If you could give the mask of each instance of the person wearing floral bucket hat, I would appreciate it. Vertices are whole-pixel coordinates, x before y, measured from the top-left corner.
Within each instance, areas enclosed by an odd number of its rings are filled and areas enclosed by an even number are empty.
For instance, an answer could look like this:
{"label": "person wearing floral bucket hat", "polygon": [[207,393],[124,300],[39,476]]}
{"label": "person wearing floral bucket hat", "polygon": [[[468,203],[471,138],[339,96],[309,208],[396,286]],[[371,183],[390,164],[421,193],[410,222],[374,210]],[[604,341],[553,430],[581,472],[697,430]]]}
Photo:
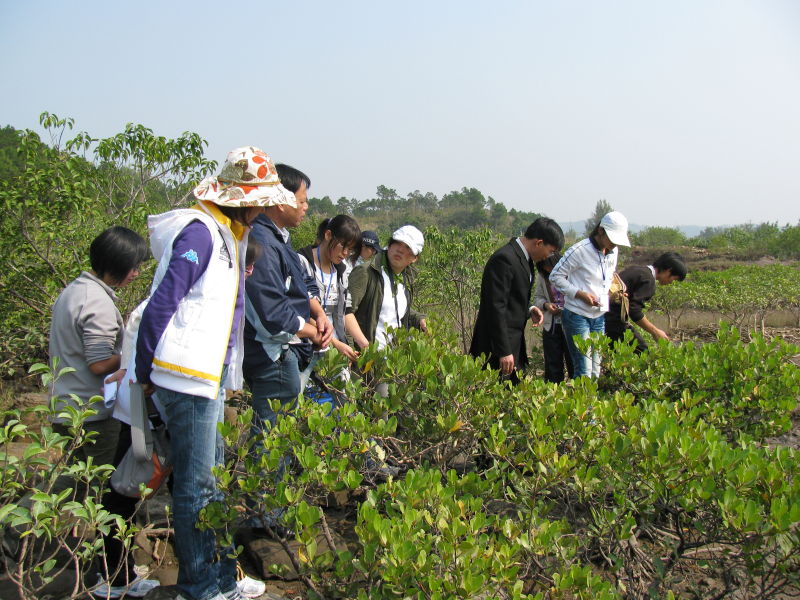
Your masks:
{"label": "person wearing floral bucket hat", "polygon": [[195,526],[201,509],[210,502],[220,498],[211,469],[222,462],[222,443],[216,426],[223,418],[225,389],[240,389],[244,314],[244,264],[250,223],[267,207],[281,205],[296,207],[295,195],[282,185],[271,157],[256,147],[241,147],[230,152],[218,176],[204,179],[192,192],[198,202],[193,207],[148,217],[152,253],[158,262],[149,299],[141,317],[136,345],[135,373],[145,392],[154,394],[164,410],[170,432],[173,457],[173,505],[176,554],[179,562],[178,597],[187,600],[231,600],[239,597],[236,587],[236,560],[228,557],[231,549],[217,549],[214,530],[200,530]]}

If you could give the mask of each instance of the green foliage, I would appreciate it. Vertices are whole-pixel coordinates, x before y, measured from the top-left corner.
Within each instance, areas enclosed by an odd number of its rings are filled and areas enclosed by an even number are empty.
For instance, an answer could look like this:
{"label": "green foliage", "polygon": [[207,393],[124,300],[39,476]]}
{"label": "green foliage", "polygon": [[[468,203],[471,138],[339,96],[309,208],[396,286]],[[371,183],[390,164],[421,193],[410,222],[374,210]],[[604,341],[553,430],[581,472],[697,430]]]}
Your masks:
{"label": "green foliage", "polygon": [[[513,388],[460,352],[434,328],[430,335],[399,331],[394,345],[379,353],[373,346],[362,353],[356,371],[364,376],[336,382],[333,391],[342,405],[330,415],[305,400],[255,443],[245,442],[249,420],[222,428],[237,458],[218,472],[228,508],[216,511],[215,527],[237,518],[240,510],[261,514],[285,506],[284,522],[295,528],[301,547],[295,566],[313,597],[442,598],[560,598],[629,598],[676,597],[687,566],[713,576],[734,577],[739,590],[776,590],[800,584],[800,468],[795,450],[765,444],[765,436],[785,432],[800,391],[800,373],[788,361],[799,349],[755,336],[749,345],[741,342],[736,332],[724,328],[716,341],[700,348],[662,344],[639,356],[627,347],[612,355],[602,340],[593,340],[606,354],[607,373],[598,381],[583,379],[561,386],[527,378]],[[327,527],[323,498],[328,493],[346,490],[359,501],[354,541],[345,547],[322,543]],[[331,353],[322,363],[322,376],[331,382],[345,361]],[[398,474],[376,488],[375,462],[399,468]],[[386,397],[374,392],[379,381],[389,383]]]}
{"label": "green foliage", "polygon": [[605,388],[633,394],[634,398],[667,400],[675,403],[678,420],[703,421],[715,428],[732,442],[738,439],[760,439],[785,433],[791,426],[790,416],[800,394],[796,365],[787,359],[800,350],[778,339],[770,341],[756,334],[749,343],[742,342],[738,331],[723,324],[717,335],[717,342],[695,347],[690,343],[674,347],[664,341],[652,347],[647,354],[637,355],[628,344],[604,356],[605,374],[602,381]]}
{"label": "green foliage", "polygon": [[[195,134],[187,133],[173,140],[158,136],[144,126],[128,124],[124,132],[106,139],[95,140],[83,131],[68,139],[64,139],[74,126],[74,121],[43,112],[39,120],[52,141],[47,145],[32,131],[21,132],[17,145],[18,167],[12,176],[0,180],[0,207],[5,215],[0,225],[0,260],[4,266],[0,279],[3,300],[0,304],[0,329],[4,334],[0,349],[0,367],[4,376],[18,371],[20,367],[45,358],[45,337],[49,327],[50,309],[58,294],[83,269],[88,269],[88,248],[92,239],[110,225],[125,225],[146,236],[146,217],[173,207],[185,197],[189,182],[212,170],[215,165],[202,157],[204,141]],[[133,307],[147,292],[150,270],[146,269],[120,306],[123,311]],[[85,155],[93,149],[94,160],[88,160]]]}
{"label": "green foliage", "polygon": [[455,229],[442,232],[436,227],[430,227],[425,232],[426,244],[416,285],[420,310],[434,314],[457,333],[463,353],[468,350],[479,303],[482,272],[487,259],[502,242],[502,238],[486,228],[466,231]]}
{"label": "green foliage", "polygon": [[796,266],[780,265],[759,266],[753,265],[742,265],[721,271],[693,272],[683,281],[659,289],[651,304],[652,308],[666,313],[671,327],[678,327],[681,318],[688,309],[717,312],[737,327],[744,327],[751,319],[755,328],[762,327],[766,311],[778,309],[790,310],[796,314],[800,325],[800,273]]}
{"label": "green foliage", "polygon": [[[85,597],[87,589],[83,579],[94,580],[87,573],[96,557],[102,557],[104,552],[102,539],[97,533],[108,534],[113,524],[119,526],[119,538],[129,545],[137,529],[105,509],[101,503],[103,489],[113,469],[110,465],[96,465],[89,461],[70,461],[69,457],[86,445],[94,443],[93,435],[83,429],[84,422],[97,412],[87,407],[101,398],[95,397],[85,403],[73,396],[77,408],[69,407],[58,410],[56,398],[52,397],[47,405],[21,410],[3,410],[0,432],[0,529],[4,532],[6,548],[14,551],[15,561],[6,560],[6,577],[15,584],[21,600],[39,600],[45,586],[61,574],[70,572],[77,582],[69,598]],[[43,386],[48,387],[69,369],[58,370],[58,362],[55,358],[53,368],[43,364],[33,365],[30,373],[41,374]],[[70,435],[57,434],[46,420],[54,418],[63,419]],[[13,451],[24,445],[24,452]],[[48,423],[41,426],[29,424],[41,422]],[[113,571],[105,575],[113,577],[117,572]]]}
{"label": "green foliage", "polygon": [[[356,568],[363,573],[370,598],[430,598],[435,599],[472,598],[479,594],[484,598],[523,598],[523,583],[519,578],[523,551],[531,546],[527,534],[516,520],[489,513],[484,508],[484,498],[491,497],[493,483],[474,474],[460,476],[450,470],[444,478],[438,470],[410,470],[401,481],[391,481],[368,494],[366,501],[360,505],[356,530],[363,548],[361,556],[356,560]],[[360,597],[367,597],[362,590]]]}
{"label": "green foliage", "polygon": [[696,238],[691,241],[698,247],[714,250],[730,251],[744,259],[754,259],[765,255],[769,255],[779,258],[800,258],[800,225],[786,225],[782,227],[775,223],[766,222],[759,224],[747,224],[728,227],[708,227]]}
{"label": "green foliage", "polygon": [[462,233],[466,230],[490,227],[504,235],[518,235],[541,214],[510,209],[490,197],[486,197],[476,188],[465,188],[447,193],[440,199],[430,192],[426,193],[415,190],[403,198],[393,189],[382,185],[377,188],[375,197],[360,201],[354,198],[341,197],[335,204],[329,197],[309,199],[309,213],[313,213],[318,217],[329,217],[339,213],[348,214],[356,218],[364,229],[372,229],[380,232],[383,238],[402,225],[411,223],[423,230],[429,227],[445,230],[456,228]]}
{"label": "green foliage", "polygon": [[687,244],[687,238],[681,231],[676,228],[671,227],[651,226],[644,229],[638,233],[631,234],[630,238],[633,245],[650,247],[669,246],[681,246]]}

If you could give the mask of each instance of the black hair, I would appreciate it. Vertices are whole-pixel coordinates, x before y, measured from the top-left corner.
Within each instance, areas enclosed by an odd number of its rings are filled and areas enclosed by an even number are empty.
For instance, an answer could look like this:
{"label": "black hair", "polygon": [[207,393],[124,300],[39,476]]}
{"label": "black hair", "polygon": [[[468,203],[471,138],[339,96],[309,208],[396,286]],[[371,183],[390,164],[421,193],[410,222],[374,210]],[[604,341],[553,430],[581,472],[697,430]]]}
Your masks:
{"label": "black hair", "polygon": [[307,189],[311,188],[311,182],[309,177],[301,171],[288,165],[279,163],[275,165],[278,175],[283,186],[293,193],[299,192],[302,183],[305,183]]}
{"label": "black hair", "polygon": [[350,256],[346,260],[354,267],[360,255],[363,248],[362,240],[360,238],[353,247]]}
{"label": "black hair", "polygon": [[680,254],[670,251],[661,255],[653,262],[652,266],[659,271],[665,271],[669,270],[672,276],[677,276],[679,281],[683,281],[688,273],[688,270],[683,258]]}
{"label": "black hair", "polygon": [[541,239],[545,244],[553,246],[559,250],[564,247],[564,235],[560,226],[552,219],[545,217],[540,217],[530,224],[524,233],[524,237],[528,239]]}
{"label": "black hair", "polygon": [[355,219],[347,215],[341,214],[331,218],[324,219],[319,225],[316,234],[319,245],[324,239],[326,231],[330,231],[332,238],[330,244],[340,243],[345,247],[353,247],[361,242],[361,231],[359,226]]}
{"label": "black hair", "polygon": [[91,268],[100,279],[107,275],[115,282],[122,282],[132,270],[136,269],[148,258],[149,252],[148,245],[144,238],[134,231],[121,226],[112,226],[94,238],[89,249]]}
{"label": "black hair", "polygon": [[244,225],[249,225],[248,215],[252,207],[248,206],[224,206],[216,205],[220,212],[231,220]]}
{"label": "black hair", "polygon": [[551,271],[555,266],[561,258],[561,253],[555,252],[548,257],[541,260],[535,263],[538,273],[549,280],[549,272],[547,268]]}
{"label": "black hair", "polygon": [[260,259],[263,254],[263,246],[253,237],[249,235],[245,258],[245,266],[253,265]]}

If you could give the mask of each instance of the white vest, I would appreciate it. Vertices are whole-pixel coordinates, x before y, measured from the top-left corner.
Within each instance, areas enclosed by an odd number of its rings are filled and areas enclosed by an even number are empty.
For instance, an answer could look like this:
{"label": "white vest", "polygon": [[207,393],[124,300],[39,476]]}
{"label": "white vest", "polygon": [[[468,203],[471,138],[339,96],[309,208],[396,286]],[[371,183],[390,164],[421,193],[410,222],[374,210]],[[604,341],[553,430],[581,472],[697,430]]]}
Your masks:
{"label": "white vest", "polygon": [[155,385],[175,391],[212,399],[217,397],[220,385],[224,383],[227,389],[242,389],[242,371],[244,314],[242,314],[225,382],[219,381],[230,338],[241,272],[243,268],[247,242],[247,230],[238,243],[225,218],[214,205],[200,203],[200,209],[179,209],[148,218],[153,256],[160,258],[151,289],[152,296],[165,274],[171,258],[173,241],[188,224],[195,220],[203,222],[209,229],[213,242],[213,251],[207,269],[181,301],[163,333],[155,350],[152,368],[151,380]]}

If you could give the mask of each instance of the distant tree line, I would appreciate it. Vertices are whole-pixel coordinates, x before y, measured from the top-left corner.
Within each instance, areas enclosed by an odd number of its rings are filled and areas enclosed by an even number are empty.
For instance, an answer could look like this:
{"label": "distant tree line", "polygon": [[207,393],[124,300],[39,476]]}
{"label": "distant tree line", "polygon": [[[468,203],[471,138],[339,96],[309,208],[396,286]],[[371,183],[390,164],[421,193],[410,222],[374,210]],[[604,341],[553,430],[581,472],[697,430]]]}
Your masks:
{"label": "distant tree line", "polygon": [[459,191],[452,191],[439,198],[433,193],[416,190],[402,197],[397,191],[379,184],[374,197],[361,200],[341,196],[335,203],[330,197],[311,198],[309,202],[309,212],[327,216],[341,213],[350,215],[358,220],[362,228],[388,232],[406,223],[413,223],[423,229],[433,225],[443,230],[454,228],[465,230],[487,227],[504,235],[518,235],[534,220],[542,215],[538,213],[507,209],[505,205],[484,194],[477,189],[464,187]]}

